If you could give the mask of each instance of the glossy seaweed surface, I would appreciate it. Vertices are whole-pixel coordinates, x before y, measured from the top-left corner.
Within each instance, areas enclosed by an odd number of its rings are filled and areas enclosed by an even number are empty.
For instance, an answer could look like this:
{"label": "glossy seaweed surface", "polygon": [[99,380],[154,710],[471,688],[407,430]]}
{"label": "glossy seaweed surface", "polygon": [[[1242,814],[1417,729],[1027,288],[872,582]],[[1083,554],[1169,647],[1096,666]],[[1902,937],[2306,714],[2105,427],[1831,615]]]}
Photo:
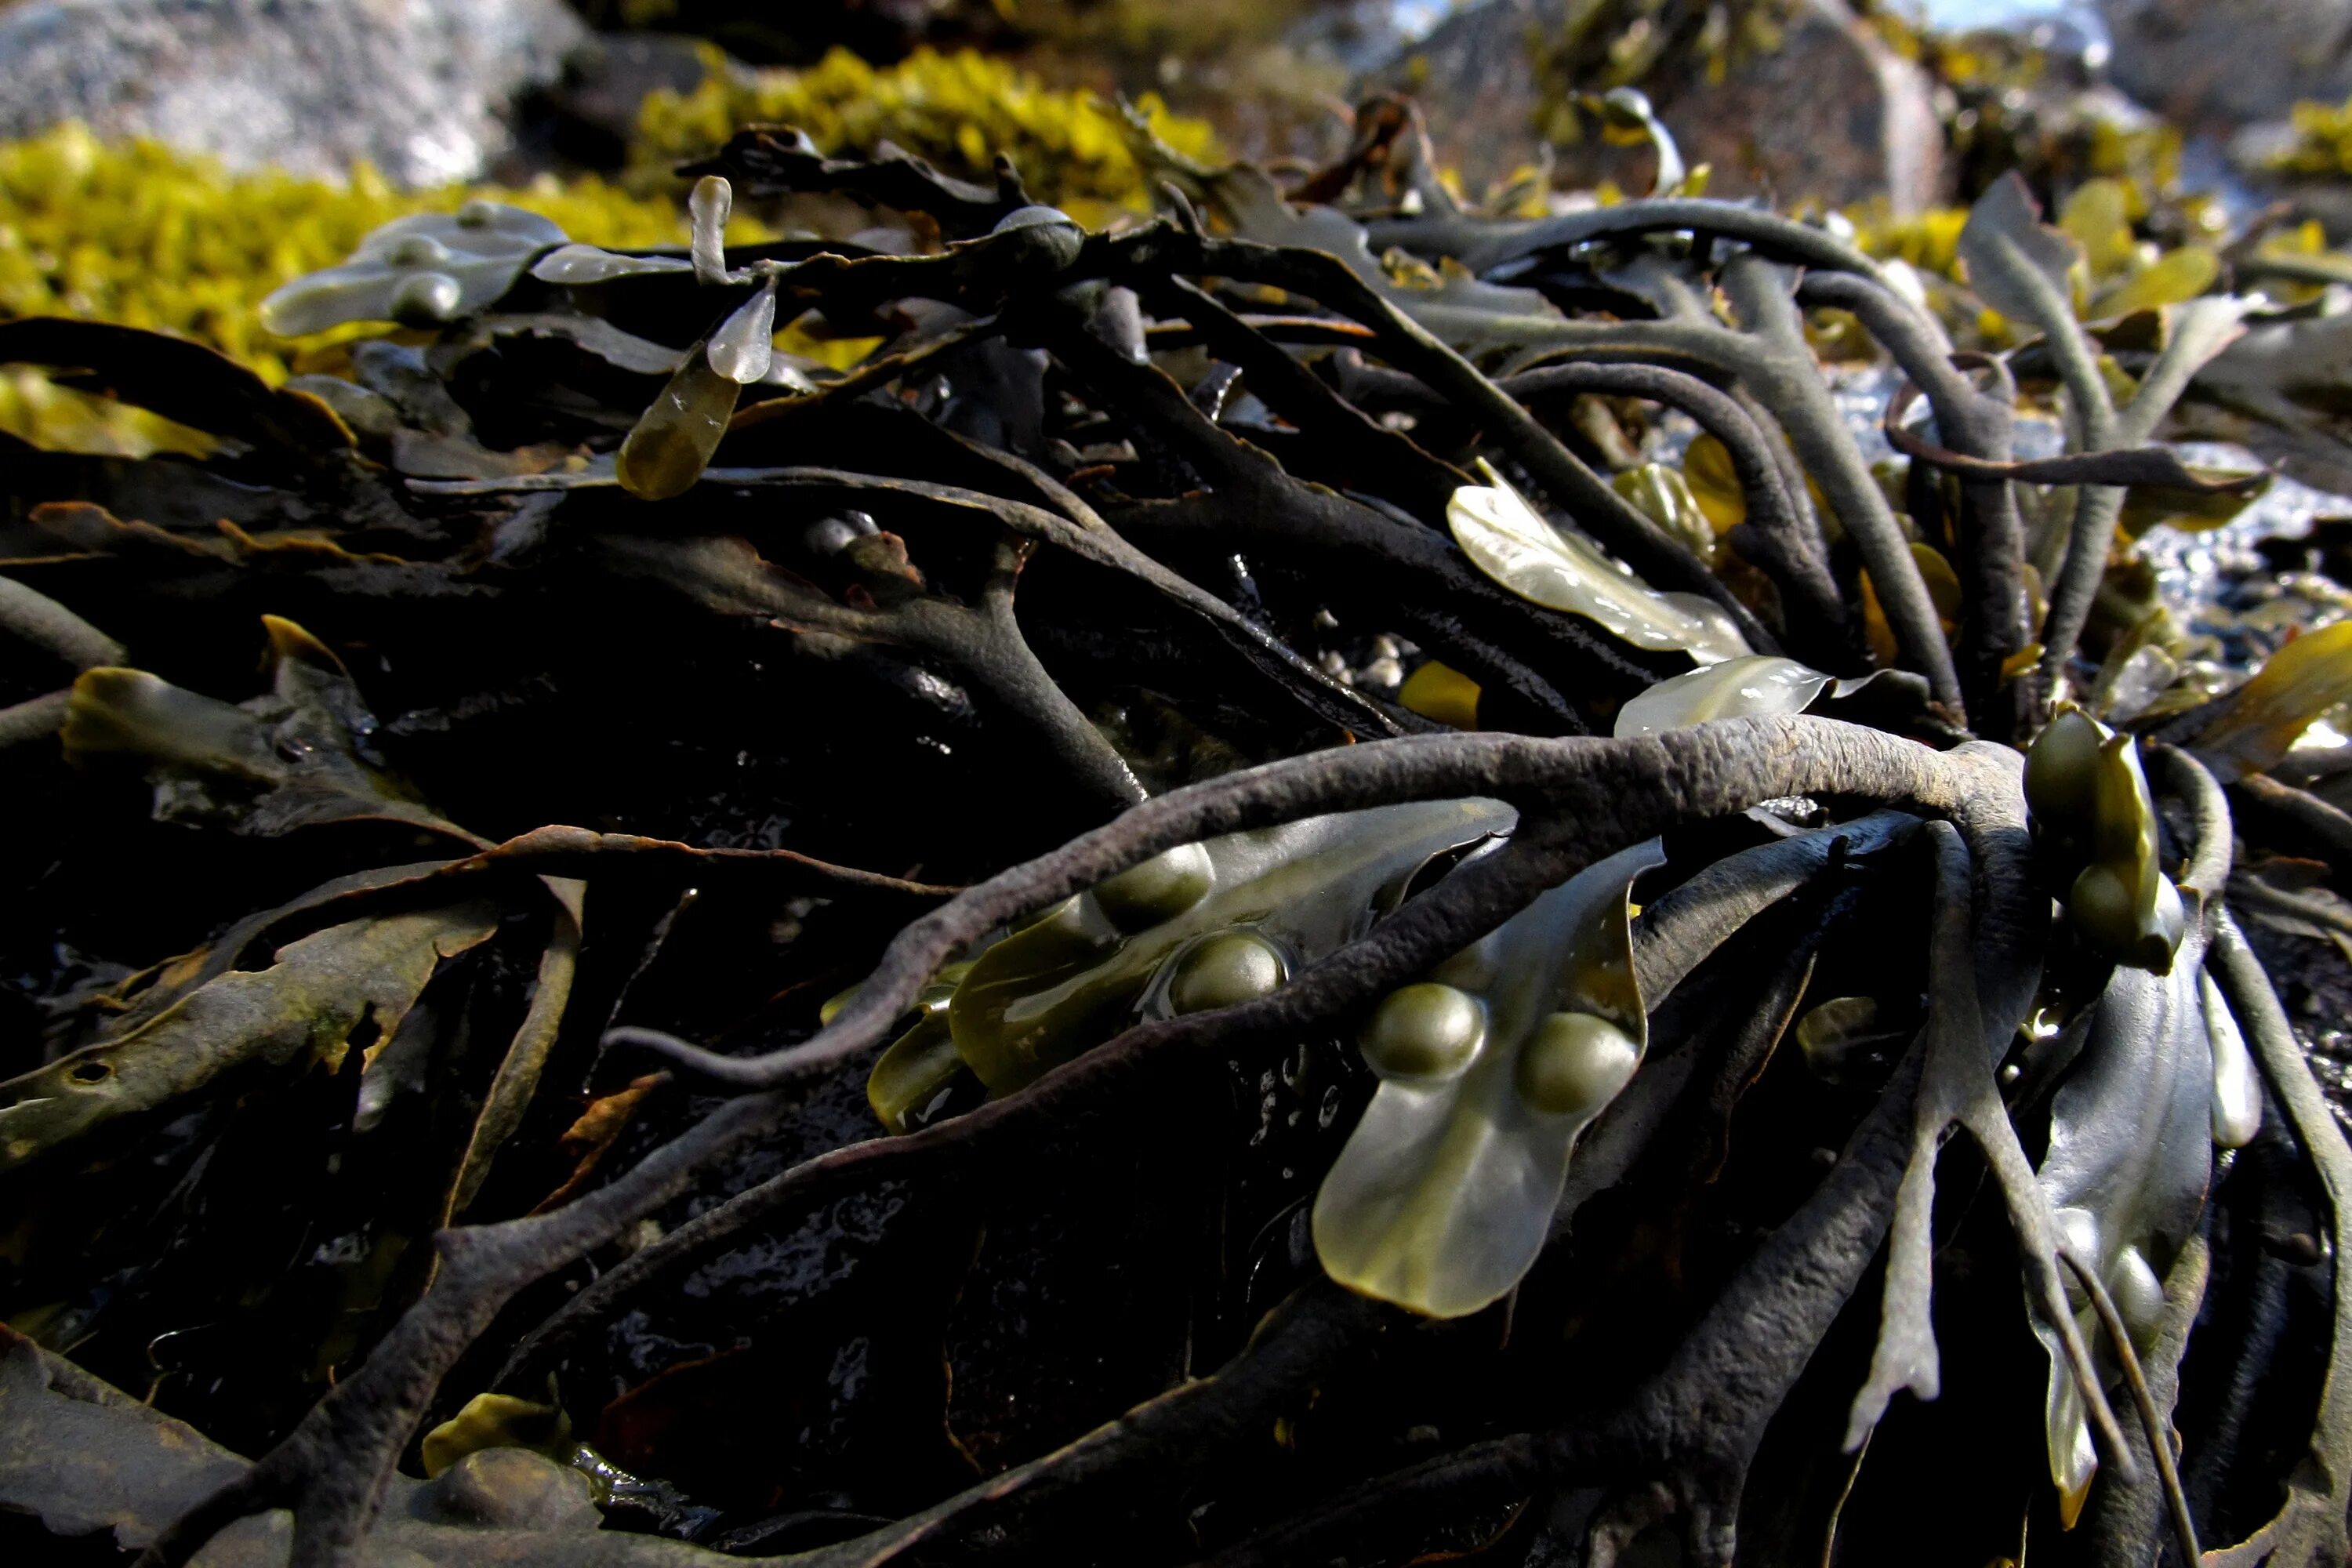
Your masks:
{"label": "glossy seaweed surface", "polygon": [[[2169,615],[2135,541],[2233,516],[2267,476],[2189,466],[2162,437],[2177,404],[2210,396],[2323,450],[2325,388],[2273,368],[2325,355],[2329,317],[2258,290],[2263,268],[2142,255],[2117,185],[2045,219],[2021,182],[1998,180],[1915,266],[1826,226],[1707,198],[1637,92],[1595,110],[1658,150],[1664,187],[1612,205],[1469,204],[1433,171],[1410,104],[1368,104],[1352,153],[1293,182],[1163,142],[1148,114],[1087,121],[1098,163],[1164,209],[1102,229],[1034,198],[1012,162],[957,171],[761,127],[692,166],[684,247],[606,247],[493,201],[398,217],[262,307],[275,331],[349,336],[341,359],[282,384],[183,338],[43,316],[0,321],[0,360],[197,435],[142,458],[12,443],[0,468],[0,741],[12,813],[0,936],[0,1547],[101,1562],[1040,1563],[2341,1563],[2352,1477],[2352,1159],[2279,1000],[2338,997],[2352,823],[2325,718],[2352,696],[2352,629],[2311,628],[2252,665]],[[1822,367],[1832,352],[1889,377],[1885,453],[1856,439]],[[887,217],[845,237],[727,238],[790,197]],[[2015,426],[2058,412],[2067,449],[2022,458]]]}

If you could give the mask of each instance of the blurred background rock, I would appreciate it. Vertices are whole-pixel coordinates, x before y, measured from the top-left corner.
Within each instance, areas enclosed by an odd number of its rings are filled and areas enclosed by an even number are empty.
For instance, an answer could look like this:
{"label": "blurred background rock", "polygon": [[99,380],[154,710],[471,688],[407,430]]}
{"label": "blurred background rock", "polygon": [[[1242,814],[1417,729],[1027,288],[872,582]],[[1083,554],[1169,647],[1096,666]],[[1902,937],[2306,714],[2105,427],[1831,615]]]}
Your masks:
{"label": "blurred background rock", "polygon": [[[627,247],[682,242],[673,168],[751,120],[793,122],[832,152],[891,141],[963,175],[984,175],[993,150],[1010,150],[1034,192],[1098,224],[1149,208],[1150,189],[1116,100],[1141,104],[1165,139],[1194,156],[1248,155],[1291,177],[1349,145],[1350,103],[1373,88],[1401,87],[1422,100],[1441,163],[1466,196],[1556,207],[1649,188],[1652,153],[1604,136],[1580,96],[1622,85],[1643,89],[1713,192],[1843,214],[1869,246],[1946,269],[1958,212],[1999,171],[2020,165],[2053,211],[2088,180],[2119,181],[2144,236],[2172,247],[2283,199],[2273,227],[2315,220],[2305,248],[2340,243],[2352,222],[2352,0],[2102,0],[2096,6],[2025,0],[0,0],[0,312],[92,314],[196,335],[279,377],[326,345],[267,340],[250,307],[277,283],[339,258],[369,226],[480,190],[550,213],[582,240]],[[744,230],[824,226],[810,214],[747,213]]]}
{"label": "blurred background rock", "polygon": [[[396,187],[646,168],[734,112],[796,110],[851,138],[882,133],[951,165],[989,135],[987,99],[1005,100],[997,121],[1079,114],[1077,94],[1157,98],[1209,125],[1231,151],[1263,160],[1326,158],[1347,141],[1346,105],[1370,85],[1402,86],[1423,99],[1441,153],[1474,190],[1549,152],[1559,187],[1637,183],[1643,156],[1610,148],[1575,104],[1578,92],[1640,86],[1720,191],[1845,204],[1882,197],[1900,215],[1969,193],[1981,143],[1998,156],[2101,120],[2140,130],[2153,110],[2182,131],[2224,140],[2268,121],[2246,146],[2273,153],[2291,138],[2290,106],[2352,94],[2352,0],[2104,0],[2096,8],[2030,0],[0,0],[0,137],[21,139],[79,120],[107,142],[141,137],[216,157],[231,172],[270,166],[333,180],[362,163]],[[1011,139],[1044,163],[1102,158],[1088,138],[1033,133]]]}
{"label": "blurred background rock", "polygon": [[290,172],[340,177],[363,161],[402,184],[420,185],[478,178],[512,142],[509,124],[520,97],[557,79],[567,57],[587,40],[588,27],[560,0],[28,0],[0,11],[0,136],[23,137],[78,119],[104,138],[144,137],[215,154],[234,169],[277,165]]}

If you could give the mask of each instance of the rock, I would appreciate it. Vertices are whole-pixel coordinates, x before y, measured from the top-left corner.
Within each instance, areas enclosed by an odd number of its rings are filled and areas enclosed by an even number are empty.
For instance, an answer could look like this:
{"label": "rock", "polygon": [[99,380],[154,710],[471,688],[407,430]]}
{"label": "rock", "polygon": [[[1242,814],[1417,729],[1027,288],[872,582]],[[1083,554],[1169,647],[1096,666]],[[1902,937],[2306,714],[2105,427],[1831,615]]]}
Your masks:
{"label": "rock", "polygon": [[235,169],[273,164],[303,174],[341,179],[355,161],[366,161],[399,184],[429,185],[477,177],[512,141],[502,117],[520,94],[556,79],[565,56],[587,36],[584,26],[560,0],[26,0],[0,11],[0,137],[26,137],[67,119],[81,119],[106,138],[143,136],[215,155]]}
{"label": "rock", "polygon": [[[1800,0],[1779,49],[1733,66],[1720,82],[1708,83],[1702,63],[1670,59],[1641,83],[1690,163],[1712,164],[1711,195],[1769,194],[1783,203],[1814,195],[1840,205],[1886,195],[1899,215],[1932,206],[1942,190],[1942,136],[1929,82],[1916,66],[1896,55],[1840,0]],[[1402,87],[1421,98],[1441,160],[1458,168],[1474,190],[1533,159],[1543,103],[1534,62],[1534,43],[1558,9],[1544,0],[1489,0],[1454,16],[1375,77],[1380,84]],[[1559,178],[1580,185],[1612,177],[1630,190],[1649,179],[1650,154],[1603,145],[1596,138],[1560,153]]]}
{"label": "rock", "polygon": [[[111,1531],[113,1544],[128,1552],[144,1548],[178,1518],[248,1468],[246,1460],[0,1324],[0,1514],[28,1515],[53,1534],[44,1552],[40,1532],[12,1531],[16,1561],[111,1561],[103,1540],[68,1542],[53,1538]],[[724,1568],[739,1560],[678,1542],[605,1531],[584,1474],[528,1450],[495,1447],[467,1455],[434,1481],[393,1476],[380,1511],[354,1555],[363,1568]],[[289,1559],[291,1514],[275,1509],[229,1523],[194,1560],[194,1568],[278,1568]]]}
{"label": "rock", "polygon": [[708,72],[704,41],[682,35],[646,33],[601,34],[569,58],[561,80],[542,96],[547,121],[525,133],[541,138],[555,160],[602,169],[621,168],[645,99],[657,89],[686,95],[699,85]]}
{"label": "rock", "polygon": [[2169,118],[2198,129],[2220,131],[2252,121],[2282,118],[2292,102],[2305,98],[2340,103],[2352,90],[2352,0],[2099,0],[2098,10],[2111,36],[2108,72],[2116,86]]}
{"label": "rock", "polygon": [[1459,171],[1474,194],[1537,155],[1541,102],[1532,44],[1542,23],[1555,9],[1549,0],[1486,0],[1456,14],[1368,77],[1355,96],[1360,100],[1374,89],[1401,89],[1421,101],[1440,162]]}

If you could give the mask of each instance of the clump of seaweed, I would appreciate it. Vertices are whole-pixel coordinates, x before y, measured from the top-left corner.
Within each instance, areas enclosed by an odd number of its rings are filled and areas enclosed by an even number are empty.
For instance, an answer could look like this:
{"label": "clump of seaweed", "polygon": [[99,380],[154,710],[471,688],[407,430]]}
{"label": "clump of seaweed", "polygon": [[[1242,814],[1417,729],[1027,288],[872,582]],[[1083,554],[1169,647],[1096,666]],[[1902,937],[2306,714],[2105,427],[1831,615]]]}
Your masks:
{"label": "clump of seaweed", "polygon": [[[1042,199],[1057,202],[1099,224],[1119,210],[1150,208],[1150,171],[1134,156],[1126,123],[1117,108],[1083,90],[1055,88],[1002,58],[966,49],[945,53],[923,47],[895,64],[877,66],[841,47],[811,67],[747,70],[714,54],[701,85],[688,92],[655,91],[641,109],[630,160],[643,183],[665,183],[673,163],[715,152],[746,123],[786,123],[803,132],[822,152],[845,153],[892,143],[961,178],[985,180],[1000,153],[1022,168]],[[1148,95],[1141,105],[1160,135],[1192,157],[1214,157],[1216,142],[1207,124],[1169,114]]]}
{"label": "clump of seaweed", "polygon": [[[1425,165],[1403,113],[1297,190],[1127,130],[1162,216],[1107,231],[1038,201],[1003,158],[982,179],[755,126],[697,164],[684,250],[595,244],[490,205],[379,234],[272,300],[286,325],[413,321],[282,386],[187,341],[56,316],[0,323],[0,357],[203,431],[200,457],[12,453],[0,620],[19,645],[0,722],[30,832],[0,843],[17,879],[0,1175],[22,1220],[1,1260],[0,1456],[0,1505],[180,1564],[209,1547],[294,1561],[681,1562],[788,1552],[807,1563],[1612,1561],[1668,1535],[1689,1563],[1890,1560],[1933,1531],[1953,1559],[2341,1561],[2352,1464],[2352,1163],[2254,944],[2341,931],[2352,826],[2302,734],[2352,693],[2340,628],[2296,639],[2235,687],[2177,659],[2137,582],[2132,524],[2245,492],[2156,440],[2177,402],[2302,315],[2116,242],[2106,195],[2046,222],[2021,181],[1996,182],[1953,236],[1952,301],[2009,327],[1959,348],[1916,284],[1822,225],[1674,192],[1539,218],[1465,211]],[[815,195],[926,219],[938,237],[727,241],[735,203]],[[1835,405],[1813,343],[1836,328],[1894,367],[1876,465]],[[2021,458],[2013,426],[2033,400],[2064,410],[2065,451]],[[872,342],[845,365],[780,347],[792,342]]]}
{"label": "clump of seaweed", "polygon": [[211,160],[148,142],[106,144],[70,122],[33,139],[0,145],[0,311],[9,316],[68,315],[187,335],[241,359],[274,382],[289,373],[289,347],[260,321],[256,307],[271,289],[344,259],[370,232],[409,214],[450,211],[478,198],[529,211],[588,241],[625,247],[682,242],[686,225],[674,200],[638,198],[592,176],[520,190],[463,188],[400,192],[362,166],[341,186],[273,171],[231,174]]}
{"label": "clump of seaweed", "polygon": [[2266,159],[2267,166],[2282,174],[2312,178],[2338,178],[2352,171],[2352,102],[2338,105],[2304,100],[2293,105],[2288,113],[2294,138]]}

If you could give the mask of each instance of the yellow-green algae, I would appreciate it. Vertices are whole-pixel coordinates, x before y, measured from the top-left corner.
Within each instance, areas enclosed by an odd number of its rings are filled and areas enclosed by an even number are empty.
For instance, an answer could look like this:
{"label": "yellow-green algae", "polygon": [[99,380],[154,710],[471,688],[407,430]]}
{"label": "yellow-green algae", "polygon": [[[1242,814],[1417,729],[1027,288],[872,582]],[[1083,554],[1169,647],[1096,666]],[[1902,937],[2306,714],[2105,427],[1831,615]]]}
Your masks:
{"label": "yellow-green algae", "polygon": [[[1134,156],[1129,127],[1117,107],[1082,90],[1061,89],[999,58],[973,52],[919,50],[897,64],[879,67],[837,48],[814,66],[801,69],[741,70],[714,53],[703,83],[688,92],[656,91],[643,104],[631,165],[633,183],[658,182],[677,161],[712,153],[746,123],[782,123],[798,128],[829,155],[862,154],[887,140],[960,177],[988,181],[998,153],[1009,156],[1036,198],[1063,205],[1085,222],[1099,224],[1120,211],[1150,206],[1150,174]],[[1139,105],[1160,138],[1184,153],[1208,161],[1218,157],[1215,135],[1204,122],[1169,114],[1156,98],[1147,94]]]}
{"label": "yellow-green algae", "polygon": [[[339,264],[382,226],[412,214],[451,211],[481,197],[541,215],[581,241],[628,248],[686,243],[687,217],[669,195],[637,195],[592,175],[562,184],[549,177],[520,188],[453,186],[404,193],[363,164],[342,185],[274,171],[233,174],[213,159],[144,141],[108,145],[79,124],[67,124],[35,138],[0,144],[0,317],[61,314],[189,336],[238,358],[275,385],[333,344],[384,331],[382,323],[355,323],[297,340],[276,338],[261,324],[260,301],[288,281]],[[135,453],[186,447],[191,434],[152,416],[59,388],[30,370],[0,370],[0,429],[47,447]],[[732,238],[761,238],[759,225],[740,219]]]}

